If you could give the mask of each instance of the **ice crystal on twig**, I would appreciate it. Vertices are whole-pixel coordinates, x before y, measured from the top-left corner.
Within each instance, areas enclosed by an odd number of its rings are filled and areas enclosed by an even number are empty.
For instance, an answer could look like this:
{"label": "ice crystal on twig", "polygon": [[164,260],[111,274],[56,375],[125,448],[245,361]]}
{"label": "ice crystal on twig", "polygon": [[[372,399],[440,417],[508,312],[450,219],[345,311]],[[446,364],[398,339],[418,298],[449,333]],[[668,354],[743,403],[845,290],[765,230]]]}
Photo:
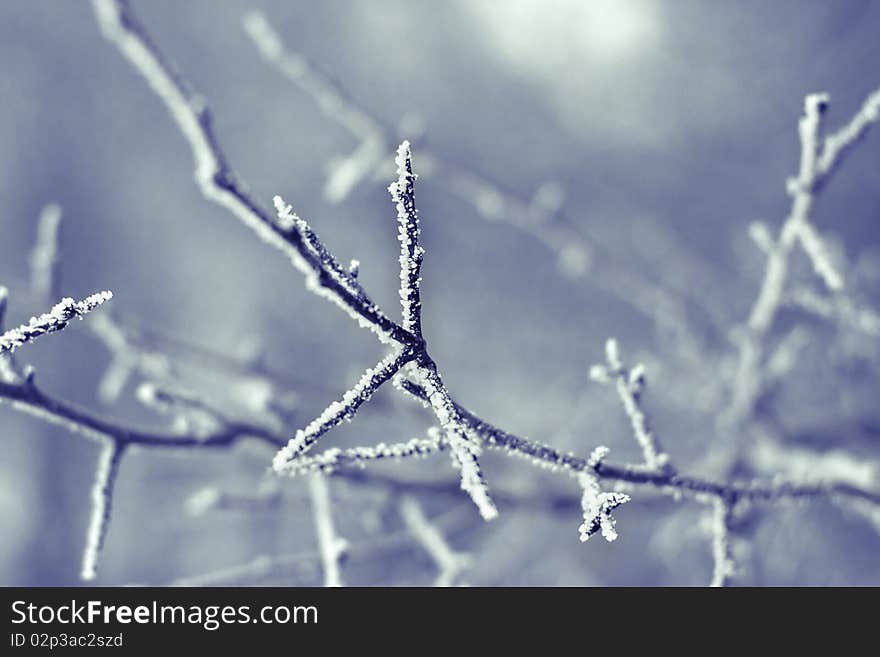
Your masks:
{"label": "ice crystal on twig", "polygon": [[614,383],[619,397],[631,424],[634,436],[642,451],[646,467],[653,469],[669,468],[669,457],[663,450],[650,426],[641,404],[641,396],[645,385],[644,366],[639,363],[631,369],[625,368],[621,360],[617,341],[611,337],[606,343],[606,365],[593,365],[590,371],[590,378],[601,383]]}
{"label": "ice crystal on twig", "polygon": [[90,296],[80,301],[69,298],[64,298],[53,307],[51,311],[40,316],[32,318],[28,323],[8,331],[0,335],[0,354],[7,352],[12,352],[17,348],[43,335],[62,330],[75,318],[81,318],[105,302],[112,298],[112,292],[105,291]]}
{"label": "ice crystal on twig", "polygon": [[[480,449],[479,442],[470,439],[469,433],[425,348],[421,330],[420,272],[423,253],[419,240],[420,236],[418,214],[415,204],[412,159],[409,143],[405,141],[399,147],[396,160],[399,179],[389,187],[397,212],[401,249],[399,258],[401,287],[400,294],[403,311],[403,329],[410,337],[373,369],[368,369],[355,387],[345,393],[340,401],[332,403],[314,420],[296,434],[276,455],[272,465],[276,472],[294,473],[300,469],[292,462],[307,450],[325,433],[343,421],[353,417],[362,403],[369,399],[375,391],[404,367],[426,392],[426,397],[442,429],[446,432],[445,441],[449,445],[461,478],[461,486],[471,497],[483,517],[488,520],[497,516],[497,510],[488,493],[488,488],[478,460]],[[313,234],[311,229],[277,196],[275,201],[279,219],[287,229],[299,231],[315,257],[324,264],[324,271],[340,277],[339,283],[356,285],[361,290],[350,270],[342,270]],[[320,469],[330,467],[328,462],[312,461],[310,465]]]}
{"label": "ice crystal on twig", "polygon": [[301,453],[308,451],[315,442],[328,431],[342,422],[353,418],[362,404],[369,400],[378,389],[398,372],[403,365],[414,357],[410,350],[399,350],[395,353],[391,353],[373,368],[368,368],[354,387],[344,393],[341,400],[332,402],[322,413],[303,429],[298,431],[276,455],[273,461],[273,469],[277,472],[282,473],[289,469],[289,462]]}
{"label": "ice crystal on twig", "polygon": [[[95,10],[105,34],[140,72],[160,98],[192,148],[197,181],[205,197],[230,211],[269,243],[283,251],[306,276],[310,288],[332,301],[394,348],[394,352],[302,432],[282,459],[289,468],[346,474],[344,467],[382,458],[415,456],[450,449],[461,472],[462,484],[486,516],[494,512],[476,457],[483,446],[529,459],[530,463],[580,477],[584,491],[585,537],[601,531],[609,539],[616,536],[611,512],[628,498],[625,494],[601,492],[599,480],[650,487],[666,494],[714,500],[722,532],[715,532],[716,573],[727,573],[729,549],[729,514],[734,500],[765,502],[796,499],[843,500],[875,510],[880,504],[879,491],[827,472],[817,482],[783,480],[738,482],[679,475],[667,469],[605,463],[601,452],[587,459],[508,432],[481,419],[453,400],[415,327],[417,304],[404,305],[406,328],[391,320],[365,295],[353,267],[342,268],[307,225],[279,198],[277,217],[266,211],[231,170],[219,145],[206,104],[171,67],[125,1],[95,0]],[[765,342],[780,304],[787,300],[788,258],[799,244],[836,300],[844,279],[809,219],[813,201],[848,151],[880,116],[880,90],[869,97],[857,115],[839,131],[822,140],[821,123],[828,100],[825,95],[808,96],[801,125],[802,158],[798,175],[789,186],[793,207],[776,238],[762,232],[757,240],[767,255],[767,268],[760,292],[751,312],[741,350],[741,417],[749,417],[769,363]],[[285,438],[264,428],[218,418],[218,426],[206,436],[140,431],[105,419],[48,395],[29,375],[19,380],[0,377],[0,397],[21,411],[102,442],[104,448],[96,477],[93,520],[90,531],[83,573],[91,573],[106,530],[112,485],[122,449],[128,445],[168,448],[227,446],[249,436],[279,448]],[[360,404],[411,360],[413,364],[400,387],[428,403],[444,432],[406,443],[331,451],[314,457],[301,455],[326,431],[354,414]],[[520,200],[474,174],[436,159],[432,169],[452,189],[488,214],[524,228],[558,252],[585,247],[584,258],[592,254],[587,245],[550,214],[557,204],[527,201],[523,214]],[[7,363],[13,347],[62,327],[71,319],[92,310],[66,299],[50,313],[0,336],[0,363]],[[611,266],[590,268],[608,287],[644,310],[658,298]],[[642,382],[640,367],[624,373],[615,350],[608,350],[608,365],[594,374],[621,382],[637,411]],[[630,415],[640,443],[648,465],[663,453],[655,443],[650,457],[651,435],[643,416]],[[416,251],[407,250],[406,269],[400,272],[407,291],[404,300],[413,300]],[[418,240],[414,203],[405,223],[406,250]],[[320,534],[336,535],[324,525],[330,514],[316,514]],[[328,541],[328,556],[338,563],[339,542]],[[531,207],[544,213],[538,222]],[[327,581],[340,581],[338,573]]]}
{"label": "ice crystal on twig", "polygon": [[390,344],[401,337],[402,328],[385,316],[373,302],[352,285],[347,272],[323,259],[328,254],[313,233],[299,231],[303,226],[288,210],[285,217],[275,217],[258,202],[230,167],[215,135],[211,115],[203,99],[170,67],[128,4],[117,0],[92,0],[96,15],[104,36],[114,43],[160,98],[190,146],[195,166],[195,177],[203,196],[228,210],[263,240],[289,257],[293,265],[306,276],[309,290],[333,302],[361,325],[374,331],[381,340]]}
{"label": "ice crystal on twig", "polygon": [[617,539],[616,521],[610,513],[631,499],[627,494],[618,492],[605,492],[601,490],[597,477],[585,471],[579,477],[579,482],[582,488],[582,497],[581,504],[583,512],[583,522],[579,528],[580,541],[585,542],[600,530],[602,535],[609,543]]}
{"label": "ice crystal on twig", "polygon": [[446,448],[439,428],[433,427],[427,431],[428,438],[414,438],[405,442],[388,444],[380,442],[374,446],[353,447],[344,449],[330,448],[316,455],[300,455],[288,462],[284,471],[290,475],[315,472],[328,475],[353,466],[364,467],[368,462],[384,460],[399,460],[407,458],[424,457]]}
{"label": "ice crystal on twig", "polygon": [[486,520],[494,519],[499,513],[489,494],[487,485],[478,458],[481,452],[480,444],[469,437],[471,433],[436,371],[429,366],[410,364],[408,368],[409,377],[424,391],[425,397],[446,435],[446,441],[449,445],[456,465],[459,471],[462,489],[467,492],[477,507],[482,517]]}
{"label": "ice crystal on twig", "polygon": [[419,242],[420,232],[418,214],[414,198],[414,182],[416,177],[412,169],[412,159],[409,141],[404,141],[398,149],[396,159],[398,179],[388,187],[396,207],[399,227],[400,255],[399,259],[400,269],[400,297],[403,313],[403,327],[414,334],[417,338],[421,338],[421,323],[420,274],[424,251]]}

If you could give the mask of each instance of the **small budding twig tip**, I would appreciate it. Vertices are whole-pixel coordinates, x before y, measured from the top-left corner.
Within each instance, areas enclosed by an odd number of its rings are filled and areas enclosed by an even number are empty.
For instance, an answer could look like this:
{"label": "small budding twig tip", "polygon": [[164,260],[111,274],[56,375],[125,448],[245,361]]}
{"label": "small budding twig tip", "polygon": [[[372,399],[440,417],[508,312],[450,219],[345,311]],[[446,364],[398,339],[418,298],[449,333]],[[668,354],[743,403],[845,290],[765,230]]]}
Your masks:
{"label": "small budding twig tip", "polygon": [[620,369],[622,365],[619,353],[619,348],[618,341],[614,338],[608,338],[605,347],[606,355],[606,359],[610,368],[615,371]]}

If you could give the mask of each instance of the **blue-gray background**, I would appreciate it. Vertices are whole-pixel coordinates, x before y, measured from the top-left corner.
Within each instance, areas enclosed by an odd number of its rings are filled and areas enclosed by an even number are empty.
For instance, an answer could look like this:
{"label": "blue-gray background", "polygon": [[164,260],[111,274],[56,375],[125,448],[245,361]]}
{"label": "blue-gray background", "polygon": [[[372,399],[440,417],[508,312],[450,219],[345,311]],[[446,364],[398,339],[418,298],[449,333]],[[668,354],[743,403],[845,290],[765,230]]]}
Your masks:
{"label": "blue-gray background", "polygon": [[[329,72],[372,113],[394,125],[407,115],[424,121],[424,145],[529,197],[548,180],[566,190],[566,212],[579,227],[647,279],[706,299],[732,326],[745,318],[762,274],[762,257],[745,233],[755,218],[777,228],[788,209],[784,181],[798,166],[797,121],[806,92],[830,92],[832,125],[845,120],[880,82],[880,3],[857,0],[830,2],[601,2],[514,0],[507,2],[267,2],[156,1],[134,4],[156,40],[213,107],[217,130],[236,169],[262,199],[281,193],[343,260],[358,258],[367,288],[390,313],[396,309],[396,223],[383,181],[366,181],[339,205],[327,202],[320,192],[333,157],[351,152],[357,143],[261,60],[240,26],[246,9],[261,8],[290,44]],[[114,312],[132,322],[220,353],[238,354],[243,340],[259,340],[273,369],[290,376],[301,399],[299,421],[305,422],[382,354],[373,338],[330,305],[305,291],[300,276],[224,211],[202,200],[193,182],[190,153],[160,102],[99,32],[89,2],[1,0],[0,13],[0,282],[11,289],[10,321],[24,321],[48,304],[27,291],[28,257],[40,208],[51,200],[64,207],[62,292],[74,296],[112,288]],[[626,356],[646,361],[650,385],[646,403],[670,452],[684,470],[703,462],[722,400],[695,401],[722,377],[726,336],[703,326],[707,355],[699,362],[684,362],[644,313],[582,279],[562,275],[553,252],[502,222],[491,223],[427,178],[418,191],[427,257],[424,269],[425,327],[431,350],[454,393],[466,406],[506,428],[582,453],[606,443],[617,461],[639,457],[613,392],[586,380],[607,336],[619,336]],[[247,448],[212,454],[132,453],[125,460],[98,582],[160,584],[269,555],[313,551],[315,539],[302,481],[289,483],[281,510],[186,515],[183,501],[206,484],[244,493],[256,489],[272,452]],[[484,528],[464,498],[424,499],[431,515],[462,508],[446,532],[451,543],[475,556],[466,580],[474,584],[703,584],[711,567],[702,506],[634,493],[636,501],[618,513],[620,540],[577,542],[578,510],[556,513],[501,507],[501,519]],[[0,583],[76,584],[96,450],[90,443],[2,406],[0,415]],[[742,556],[742,584],[879,584],[878,537],[868,522],[824,502],[763,513]],[[823,363],[839,337],[820,323],[780,405],[787,422],[850,450],[851,427],[876,427],[876,362],[833,377]],[[854,153],[817,208],[816,224],[837,237],[852,274],[870,300],[879,278],[880,140],[876,135]],[[427,584],[433,575],[427,557],[406,543],[384,550],[377,536],[396,531],[397,521],[381,498],[333,483],[340,534],[375,546],[347,563],[346,579],[353,584]],[[108,355],[81,325],[20,352],[50,391],[110,415],[146,425],[162,422],[133,402],[130,387],[116,407],[101,409],[94,392]],[[417,436],[427,421],[386,392],[353,423],[325,439],[328,444],[368,444]],[[579,494],[572,484],[496,455],[485,459],[489,482],[514,490]],[[454,475],[445,456],[397,470],[412,479],[450,480]],[[271,584],[319,583],[320,576],[309,570],[280,574]],[[876,430],[852,448],[860,459],[877,461]]]}

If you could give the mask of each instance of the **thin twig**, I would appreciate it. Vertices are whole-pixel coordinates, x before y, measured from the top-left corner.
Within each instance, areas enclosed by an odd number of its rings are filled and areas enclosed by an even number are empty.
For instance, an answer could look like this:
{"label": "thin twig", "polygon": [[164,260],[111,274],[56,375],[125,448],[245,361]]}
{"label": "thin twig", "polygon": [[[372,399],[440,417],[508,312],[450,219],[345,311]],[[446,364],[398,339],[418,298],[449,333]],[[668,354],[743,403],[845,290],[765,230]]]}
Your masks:
{"label": "thin twig", "polygon": [[[491,222],[502,221],[527,234],[553,252],[562,271],[573,278],[586,278],[592,285],[609,292],[638,312],[647,314],[664,328],[675,328],[689,340],[693,339],[686,328],[687,320],[684,301],[632,269],[626,262],[604,252],[586,236],[564,212],[559,193],[542,195],[543,187],[531,198],[525,197],[486,176],[476,172],[467,163],[448,160],[432,150],[423,147],[420,151],[421,169],[450,193],[473,207],[479,217]],[[340,84],[303,55],[287,48],[279,34],[260,11],[250,11],[244,16],[243,27],[263,58],[301,91],[313,100],[326,117],[338,124],[359,142],[354,152],[332,168],[325,187],[325,195],[332,201],[341,201],[359,183],[381,169],[384,158],[395,142],[397,130],[368,111]],[[689,302],[706,305],[711,299],[691,296]],[[720,315],[718,309],[706,308],[713,320]]]}
{"label": "thin twig", "polygon": [[644,365],[638,364],[631,369],[625,368],[621,360],[617,341],[613,338],[606,340],[606,365],[594,365],[590,371],[590,377],[597,382],[606,383],[614,382],[618,394],[631,425],[634,436],[642,451],[646,467],[650,469],[664,469],[670,467],[669,458],[649,424],[647,416],[642,408],[641,395],[645,386]]}
{"label": "thin twig", "polygon": [[98,559],[103,548],[110,522],[114,490],[121,461],[126,445],[115,440],[108,440],[102,445],[91,494],[91,510],[82,562],[81,577],[85,580],[92,580],[96,577]]}
{"label": "thin twig", "polygon": [[31,285],[35,293],[42,298],[55,299],[60,297],[59,282],[59,275],[60,249],[59,244],[62,213],[59,204],[51,203],[44,206],[38,218],[36,244],[30,255],[31,278]]}
{"label": "thin twig", "polygon": [[816,195],[827,183],[853,145],[861,139],[880,114],[880,89],[868,97],[860,111],[848,125],[822,142],[820,136],[822,121],[829,100],[827,94],[810,94],[805,99],[804,114],[799,123],[801,154],[798,175],[789,181],[787,188],[793,200],[789,213],[780,229],[778,238],[769,247],[765,272],[758,295],[750,311],[744,335],[741,339],[733,399],[723,419],[729,426],[750,416],[762,389],[761,370],[765,355],[765,341],[785,297],[790,257],[796,245],[800,244],[818,274],[833,292],[843,288],[843,279],[832,264],[821,239],[810,221],[810,216]]}
{"label": "thin twig", "polygon": [[33,317],[28,323],[7,331],[0,336],[0,354],[11,351],[44,335],[62,330],[74,319],[81,318],[112,298],[112,292],[104,291],[90,296],[80,301],[69,298],[64,298],[53,307],[51,311],[38,317]]}
{"label": "thin twig", "polygon": [[730,530],[732,505],[726,497],[716,497],[712,502],[713,511],[712,524],[712,551],[714,564],[710,587],[726,587],[734,573],[734,563],[732,553]]}
{"label": "thin twig", "polygon": [[400,271],[400,289],[399,293],[403,312],[403,326],[418,339],[422,339],[421,319],[420,274],[424,251],[419,242],[420,234],[419,221],[414,196],[414,182],[416,178],[412,166],[412,156],[409,141],[404,141],[399,147],[396,157],[398,180],[388,187],[396,206],[399,226],[400,255],[399,259]]}
{"label": "thin twig", "polygon": [[325,408],[323,412],[303,429],[297,431],[295,435],[276,455],[273,461],[273,469],[280,474],[288,470],[290,462],[297,456],[309,450],[316,441],[328,431],[344,421],[353,418],[362,404],[369,400],[382,385],[396,375],[403,366],[415,357],[413,350],[404,349],[390,354],[374,367],[366,370],[354,387],[344,393],[340,401],[335,401]]}
{"label": "thin twig", "polygon": [[429,521],[421,506],[415,498],[409,495],[405,495],[401,499],[399,505],[400,514],[405,525],[412,535],[431,557],[438,571],[437,576],[434,581],[434,586],[441,587],[454,586],[461,574],[470,564],[470,558],[468,554],[455,551],[448,543],[438,528]]}
{"label": "thin twig", "polygon": [[332,301],[352,317],[372,330],[383,340],[404,342],[412,339],[405,330],[387,317],[361,290],[359,283],[344,270],[332,270],[315,251],[316,241],[303,233],[298,222],[277,220],[254,199],[229,166],[213,131],[211,114],[204,102],[169,65],[125,0],[92,0],[104,36],[115,44],[163,102],[190,146],[195,164],[195,178],[204,197],[226,208],[267,243],[285,253],[311,283],[308,289]]}
{"label": "thin twig", "polygon": [[343,586],[340,567],[340,562],[346,553],[347,542],[337,535],[332,516],[332,508],[327,480],[321,474],[314,474],[309,479],[309,490],[312,501],[314,521],[318,538],[319,550],[324,571],[326,587],[339,587]]}

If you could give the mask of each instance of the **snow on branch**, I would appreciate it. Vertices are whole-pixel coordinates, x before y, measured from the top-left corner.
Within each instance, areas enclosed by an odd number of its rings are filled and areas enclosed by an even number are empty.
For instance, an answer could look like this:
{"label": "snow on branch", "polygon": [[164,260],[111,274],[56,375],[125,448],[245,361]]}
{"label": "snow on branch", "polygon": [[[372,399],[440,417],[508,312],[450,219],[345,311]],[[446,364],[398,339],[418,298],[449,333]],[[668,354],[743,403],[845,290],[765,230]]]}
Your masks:
{"label": "snow on branch", "polygon": [[113,43],[143,77],[163,103],[190,146],[195,164],[195,178],[204,197],[228,210],[268,244],[286,254],[311,283],[308,289],[333,302],[361,324],[372,329],[384,342],[405,341],[409,336],[399,325],[392,321],[368,298],[353,293],[349,286],[342,284],[337,271],[330,270],[315,252],[317,236],[301,234],[298,222],[276,218],[254,198],[230,167],[213,129],[212,117],[204,101],[172,67],[150,37],[138,18],[124,0],[93,0],[93,7],[104,36]]}
{"label": "snow on branch", "polygon": [[616,521],[610,513],[631,499],[627,494],[616,492],[607,492],[601,491],[597,478],[588,472],[583,472],[578,478],[583,490],[581,505],[583,512],[583,522],[579,528],[580,542],[585,542],[592,536],[600,531],[605,541],[612,542],[617,539]]}
{"label": "snow on branch", "polygon": [[445,434],[461,479],[461,487],[470,496],[484,520],[492,520],[499,514],[489,494],[487,485],[478,458],[481,452],[479,441],[472,439],[459,411],[444,385],[432,361],[420,364],[409,364],[407,373],[423,391],[426,399]]}
{"label": "snow on branch", "polygon": [[400,255],[399,259],[400,269],[400,289],[399,293],[403,311],[403,326],[420,340],[422,336],[421,321],[420,274],[424,251],[419,242],[420,234],[418,211],[415,206],[414,185],[416,178],[412,168],[412,156],[409,141],[403,141],[398,149],[396,159],[398,180],[390,185],[388,189],[396,206],[399,227]]}
{"label": "snow on branch", "polygon": [[579,528],[580,541],[585,542],[600,530],[602,535],[609,543],[617,539],[616,521],[610,513],[631,499],[628,495],[620,492],[605,492],[601,490],[598,477],[595,472],[609,452],[608,448],[604,446],[598,446],[592,452],[584,468],[578,475],[578,481],[582,489],[581,507],[583,514],[583,521]]}
{"label": "snow on branch", "polygon": [[640,363],[631,369],[625,368],[621,360],[617,341],[611,338],[606,341],[606,365],[593,365],[590,371],[590,379],[602,383],[615,383],[617,391],[631,424],[634,436],[642,451],[646,468],[660,470],[669,468],[669,457],[663,450],[650,426],[641,404],[641,397],[645,384],[644,367]]}
{"label": "snow on branch", "polygon": [[[232,171],[215,135],[207,105],[173,69],[124,0],[92,0],[104,34],[137,69],[163,103],[192,149],[197,182],[204,196],[229,211],[267,242],[285,253],[306,276],[308,287],[337,305],[392,346],[393,352],[364,374],[356,385],[290,440],[265,427],[216,416],[216,423],[207,433],[142,431],[101,417],[45,393],[31,374],[18,379],[0,376],[0,399],[15,408],[101,442],[102,450],[93,491],[93,510],[82,574],[93,575],[110,514],[113,487],[123,449],[130,444],[158,448],[227,447],[248,437],[279,449],[273,464],[277,472],[313,472],[310,483],[327,584],[342,583],[338,566],[342,547],[334,528],[324,474],[348,475],[349,467],[387,458],[405,458],[449,450],[459,471],[461,484],[487,520],[497,514],[478,460],[483,446],[527,459],[532,464],[577,477],[583,489],[583,538],[601,532],[609,539],[616,535],[612,512],[629,499],[625,494],[602,492],[599,482],[649,487],[670,495],[716,501],[716,525],[724,530],[715,532],[716,578],[723,580],[729,570],[729,511],[737,500],[760,502],[800,499],[828,499],[874,510],[880,507],[880,490],[827,476],[819,481],[722,481],[678,474],[669,467],[638,403],[643,384],[641,367],[624,371],[616,347],[607,349],[604,375],[615,380],[643,452],[645,464],[606,464],[602,449],[587,459],[511,433],[481,419],[456,402],[444,384],[421,336],[418,283],[422,256],[413,193],[412,155],[406,142],[398,152],[398,179],[391,191],[398,206],[403,324],[395,323],[371,301],[358,280],[356,264],[344,268],[286,202],[277,197],[275,214],[264,209]],[[739,382],[746,381],[743,408],[749,411],[760,386],[750,384],[764,365],[764,342],[784,297],[789,255],[800,244],[828,288],[835,292],[843,283],[809,218],[814,197],[845,155],[877,119],[880,97],[876,91],[848,125],[822,142],[821,123],[828,101],[825,95],[808,96],[800,126],[802,153],[798,176],[789,186],[793,206],[776,239],[768,233],[760,237],[768,261],[763,284],[748,320],[748,337],[741,344]],[[559,204],[526,202],[478,175],[427,156],[422,166],[481,209],[481,215],[499,217],[530,232],[561,255],[582,249],[572,260],[582,274],[596,255],[558,212]],[[378,388],[396,375],[400,388],[426,402],[441,426],[425,439],[304,455],[322,435],[356,413]],[[12,349],[43,334],[58,330],[111,298],[108,291],[79,302],[67,299],[31,323],[0,335],[0,368],[9,363]],[[669,298],[613,263],[593,267],[599,284],[624,296],[642,310],[659,305],[670,309]],[[280,57],[284,48],[258,20],[250,25],[267,58]],[[5,305],[5,295],[0,288],[0,316]]]}
{"label": "snow on branch", "polygon": [[41,336],[65,329],[72,319],[81,318],[112,298],[112,292],[104,291],[92,295],[80,301],[69,298],[64,298],[53,307],[51,311],[38,317],[33,317],[28,323],[8,331],[0,335],[0,354],[7,352],[13,352],[17,348],[36,339]]}
{"label": "snow on branch", "polygon": [[364,467],[372,461],[389,460],[400,460],[408,458],[426,457],[447,447],[439,428],[433,427],[427,430],[427,438],[414,438],[405,442],[388,444],[380,443],[374,446],[355,447],[346,449],[332,448],[314,456],[302,455],[293,459],[286,464],[285,472],[291,475],[310,473],[317,473],[328,475],[343,471],[353,466]]}
{"label": "snow on branch", "polygon": [[[300,430],[275,457],[272,468],[277,472],[296,472],[298,468],[290,463],[307,450],[325,433],[343,421],[353,417],[361,404],[368,400],[377,389],[400,371],[403,366],[418,362],[407,369],[427,391],[427,398],[443,430],[460,474],[462,487],[471,497],[484,519],[488,520],[497,516],[497,510],[488,493],[488,488],[478,458],[480,451],[478,441],[471,440],[424,344],[421,327],[420,271],[424,251],[419,243],[419,221],[415,204],[412,159],[409,143],[403,141],[397,153],[398,180],[389,187],[397,210],[400,244],[400,294],[403,311],[403,330],[413,338],[404,342],[373,369],[367,370],[356,386],[345,393],[341,401],[334,402],[304,429]],[[310,234],[309,230],[280,198],[276,197],[279,220],[292,227],[299,226],[300,234]],[[320,258],[325,264],[325,271],[342,271],[327,251]]]}
{"label": "snow on branch", "polygon": [[393,351],[373,368],[368,368],[361,377],[356,385],[344,393],[341,400],[332,402],[322,413],[303,429],[297,431],[284,447],[278,451],[273,461],[273,469],[280,474],[291,471],[290,462],[299,455],[309,450],[314,443],[328,431],[342,422],[353,418],[362,404],[369,400],[376,391],[396,374],[408,362],[415,356],[411,349]]}
{"label": "snow on branch", "polygon": [[295,232],[301,236],[304,247],[310,256],[320,263],[322,269],[318,270],[305,269],[306,283],[307,288],[320,293],[322,275],[327,275],[350,295],[362,301],[366,299],[366,295],[356,276],[352,274],[351,268],[343,268],[326,248],[306,221],[300,218],[280,196],[276,195],[273,200],[277,215],[278,222],[284,229]]}

